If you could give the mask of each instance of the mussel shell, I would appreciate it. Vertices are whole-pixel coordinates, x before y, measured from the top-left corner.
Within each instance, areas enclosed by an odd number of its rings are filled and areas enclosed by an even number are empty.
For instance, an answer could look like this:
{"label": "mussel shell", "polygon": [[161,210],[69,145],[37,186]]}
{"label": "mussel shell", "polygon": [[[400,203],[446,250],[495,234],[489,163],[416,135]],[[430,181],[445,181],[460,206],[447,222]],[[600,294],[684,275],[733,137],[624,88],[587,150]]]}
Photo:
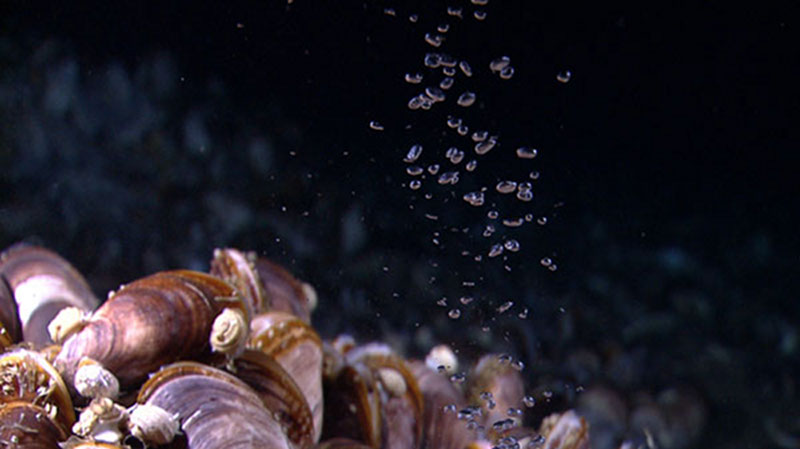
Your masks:
{"label": "mussel shell", "polygon": [[332,438],[321,442],[315,446],[315,449],[370,449],[370,447],[362,442],[354,440],[347,438]]}
{"label": "mussel shell", "polygon": [[255,266],[269,301],[270,311],[282,311],[294,314],[306,322],[310,322],[310,315],[312,306],[302,283],[282,267],[262,257],[255,260]]}
{"label": "mussel shell", "polygon": [[107,369],[116,375],[122,387],[134,385],[161,366],[176,360],[195,358],[209,351],[209,335],[215,318],[226,306],[241,309],[249,321],[250,309],[233,287],[221,279],[204,273],[186,270],[177,270],[158,273],[133,282],[123,287],[111,296],[89,319],[85,327],[65,340],[56,362],[70,383],[81,358],[88,357],[100,363]]}
{"label": "mussel shell", "polygon": [[177,416],[190,448],[195,449],[244,448],[259,447],[281,449],[290,447],[283,429],[271,412],[265,408],[261,398],[242,381],[227,372],[194,362],[179,362],[168,366],[153,375],[141,388],[137,399],[137,403],[155,405]]}
{"label": "mussel shell", "polygon": [[[52,343],[46,327],[56,314],[64,307],[73,306],[89,311],[97,307],[99,303],[82,275],[68,262],[52,251],[23,243],[19,243],[5,250],[0,256],[0,275],[7,281],[16,301],[19,319],[22,326],[22,335],[25,341],[43,345]],[[16,331],[13,327],[7,331],[13,336]]]}
{"label": "mussel shell", "polygon": [[251,332],[248,346],[257,350],[271,357],[281,365],[301,389],[314,417],[314,440],[317,441],[321,435],[323,414],[322,375],[322,365],[323,361],[322,344],[320,337],[312,327],[294,315],[283,312],[270,312],[258,315],[251,320]]}
{"label": "mussel shell", "polygon": [[4,354],[0,358],[0,403],[7,403],[21,401],[28,402],[45,410],[55,410],[55,419],[63,429],[70,429],[76,418],[67,387],[56,370],[43,356],[36,352],[23,349],[17,349]]}
{"label": "mussel shell", "polygon": [[489,393],[496,405],[491,409],[487,410],[485,421],[490,427],[495,422],[507,419],[513,419],[517,426],[521,423],[521,417],[509,418],[506,412],[511,408],[517,408],[522,406],[522,399],[524,395],[524,381],[520,372],[512,364],[509,358],[496,354],[486,354],[480,358],[471,371],[467,388],[467,401],[471,404],[482,404],[486,402],[480,397],[485,393]]}
{"label": "mussel shell", "polygon": [[67,434],[61,426],[50,419],[44,409],[31,403],[18,401],[0,404],[0,442],[5,442],[8,447],[31,449],[51,449],[58,448],[58,442],[67,438]]}
{"label": "mussel shell", "polygon": [[257,314],[269,310],[270,304],[259,275],[254,265],[257,255],[252,252],[244,252],[231,248],[215,249],[213,258],[210,265],[210,273],[224,280],[234,286],[251,304],[253,313]]}
{"label": "mussel shell", "polygon": [[[467,429],[466,423],[458,419],[457,411],[462,409],[466,404],[462,394],[452,383],[446,374],[439,373],[429,368],[424,362],[412,361],[407,363],[418,384],[425,404],[423,419],[424,427],[423,447],[431,449],[461,449],[467,446],[475,437],[474,432]],[[444,409],[449,406],[454,406],[455,410],[448,411]]]}
{"label": "mussel shell", "polygon": [[8,347],[20,340],[22,335],[21,328],[17,311],[17,306],[12,291],[4,277],[0,275],[0,350]]}

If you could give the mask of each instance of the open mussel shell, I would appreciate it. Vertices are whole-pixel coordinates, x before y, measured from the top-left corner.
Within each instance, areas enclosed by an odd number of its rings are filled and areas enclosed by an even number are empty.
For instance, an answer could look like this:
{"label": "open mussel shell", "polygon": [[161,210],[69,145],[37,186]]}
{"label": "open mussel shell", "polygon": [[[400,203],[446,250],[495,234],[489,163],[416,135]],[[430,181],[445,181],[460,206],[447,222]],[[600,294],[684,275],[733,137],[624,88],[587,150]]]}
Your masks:
{"label": "open mussel shell", "polygon": [[24,349],[17,349],[3,354],[0,358],[0,405],[20,401],[27,402],[38,407],[64,429],[70,429],[76,418],[71,399],[67,388],[56,369],[41,355],[37,352]]}
{"label": "open mussel shell", "polygon": [[314,441],[318,441],[322,431],[323,407],[322,374],[323,355],[321,339],[311,326],[294,315],[283,312],[270,312],[255,316],[251,321],[248,346],[269,356],[280,364],[301,389],[313,415],[314,423]]}
{"label": "open mussel shell", "polygon": [[245,252],[232,248],[214,249],[213,258],[210,265],[210,273],[224,280],[232,285],[251,303],[254,314],[264,312],[270,309],[270,304],[258,272],[255,267],[256,254],[252,252]]}
{"label": "open mussel shell", "polygon": [[178,270],[158,273],[133,282],[122,287],[88,318],[82,329],[66,339],[55,362],[70,383],[81,359],[87,357],[96,361],[117,376],[122,388],[135,384],[163,365],[177,360],[195,358],[210,351],[209,336],[216,317],[226,310],[239,310],[248,321],[250,317],[249,307],[232,286],[220,279],[204,273],[186,270]]}
{"label": "open mussel shell", "polygon": [[51,449],[58,448],[58,442],[67,438],[67,433],[57,422],[53,421],[44,409],[29,402],[17,401],[0,404],[0,442],[5,443],[3,447],[34,449]]}
{"label": "open mussel shell", "polygon": [[265,407],[261,397],[243,381],[224,371],[194,362],[178,362],[164,368],[153,375],[141,388],[137,399],[138,403],[158,406],[177,417],[189,447],[193,449],[212,449],[238,447],[259,447],[280,449],[292,447],[281,425],[272,412]]}
{"label": "open mussel shell", "polygon": [[[46,327],[56,314],[63,308],[72,306],[88,311],[95,309],[99,303],[82,275],[68,262],[52,251],[36,246],[20,243],[7,248],[0,256],[0,275],[8,284],[15,300],[22,329],[22,336],[25,341],[40,345],[46,345],[52,343]],[[17,332],[13,325],[3,319],[8,332],[14,338]]]}
{"label": "open mussel shell", "polygon": [[372,344],[350,349],[344,356],[344,363],[337,371],[326,374],[325,385],[326,396],[323,438],[345,437],[361,441],[374,448],[415,448],[421,446],[423,431],[423,399],[416,381],[404,361],[383,345]]}

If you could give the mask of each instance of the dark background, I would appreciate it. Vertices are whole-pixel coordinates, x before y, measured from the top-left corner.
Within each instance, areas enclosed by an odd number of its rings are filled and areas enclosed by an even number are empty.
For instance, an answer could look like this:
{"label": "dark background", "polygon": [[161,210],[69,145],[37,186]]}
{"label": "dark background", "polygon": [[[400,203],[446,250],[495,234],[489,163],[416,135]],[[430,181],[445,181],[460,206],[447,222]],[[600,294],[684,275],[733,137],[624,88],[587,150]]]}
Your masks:
{"label": "dark background", "polygon": [[[587,7],[570,3],[489,2],[485,22],[469,17],[475,6],[463,1],[464,20],[447,17],[444,4],[298,0],[290,6],[277,1],[201,2],[83,2],[68,5],[13,1],[0,5],[0,119],[0,245],[25,239],[54,249],[76,264],[100,295],[121,283],[157,270],[178,267],[205,269],[213,248],[226,245],[256,250],[278,261],[316,286],[322,301],[314,321],[325,337],[348,331],[363,339],[380,338],[417,357],[438,341],[454,344],[466,357],[485,351],[508,351],[526,361],[531,391],[555,391],[556,399],[537,408],[539,415],[581,402],[576,386],[611,390],[625,412],[598,447],[625,436],[644,441],[633,417],[643,404],[661,404],[665,429],[660,447],[795,447],[800,436],[797,396],[798,341],[796,200],[797,38],[798,15],[790,8],[703,6],[660,8]],[[405,72],[423,71],[422,55],[433,50],[421,37],[442,22],[452,23],[441,50],[470,61],[477,75],[462,82],[480,98],[464,117],[500,135],[501,147],[482,160],[474,175],[446,188],[429,181],[420,191],[410,191],[402,159],[411,143],[424,144],[426,163],[434,162],[435,149],[449,145],[443,122],[457,107],[438,105],[430,111],[409,111],[404,105],[419,89],[402,81]],[[497,198],[500,213],[548,216],[548,225],[501,230],[498,236],[518,239],[524,248],[504,261],[485,259],[488,240],[480,237],[489,207],[471,208],[459,198],[466,191],[530,172],[507,153],[523,143],[540,148],[534,167],[542,173],[530,206]],[[686,424],[663,410],[663,392],[680,390],[704,410],[705,420]],[[505,82],[487,72],[489,60],[508,54],[516,74]],[[478,297],[458,321],[446,316],[461,294]],[[553,257],[559,269],[552,273],[539,264],[542,257]],[[516,302],[510,313],[496,314],[496,307],[510,298]],[[569,83],[556,82],[556,73],[571,70]],[[377,119],[386,129],[378,133],[366,125]],[[531,312],[526,320],[515,316],[526,306]],[[463,281],[478,281],[475,289],[464,289]]]}

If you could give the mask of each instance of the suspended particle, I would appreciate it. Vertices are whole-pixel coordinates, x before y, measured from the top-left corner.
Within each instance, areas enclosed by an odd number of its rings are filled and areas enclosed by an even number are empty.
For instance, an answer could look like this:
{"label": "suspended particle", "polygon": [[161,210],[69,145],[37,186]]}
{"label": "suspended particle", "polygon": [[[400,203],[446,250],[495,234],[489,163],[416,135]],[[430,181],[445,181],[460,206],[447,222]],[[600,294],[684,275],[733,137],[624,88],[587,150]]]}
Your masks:
{"label": "suspended particle", "polygon": [[438,68],[441,64],[441,55],[437,53],[427,53],[424,58],[423,62],[426,67],[433,68]]}
{"label": "suspended particle", "polygon": [[[489,237],[496,231],[495,226],[491,224],[487,224],[483,234],[484,237]],[[502,250],[502,244],[501,246],[500,244],[501,248]]]}
{"label": "suspended particle", "polygon": [[468,77],[472,77],[473,73],[472,69],[468,62],[464,60],[463,60],[459,62],[459,67],[464,75]]}
{"label": "suspended particle", "polygon": [[462,372],[463,373],[457,373],[450,376],[450,380],[452,383],[461,384],[465,382],[466,378],[466,374]]}
{"label": "suspended particle", "polygon": [[457,100],[457,104],[462,107],[468,107],[475,103],[476,95],[472,92],[466,91],[459,96]]}
{"label": "suspended particle", "polygon": [[425,90],[425,94],[434,100],[434,101],[439,102],[445,101],[446,97],[444,92],[440,89],[436,87],[427,87]]}
{"label": "suspended particle", "polygon": [[513,77],[515,71],[514,70],[513,66],[508,66],[504,67],[499,73],[499,77],[504,80],[507,80]]}
{"label": "suspended particle", "polygon": [[494,138],[488,138],[490,139],[480,142],[476,143],[474,149],[477,155],[483,155],[487,153],[494,148],[497,142]]}
{"label": "suspended particle", "polygon": [[511,59],[507,56],[502,56],[491,61],[489,66],[490,70],[494,73],[499,72],[506,67],[510,65]]}
{"label": "suspended particle", "polygon": [[424,38],[426,42],[430,45],[434,47],[440,47],[444,40],[444,37],[438,34],[436,34],[426,33]]}
{"label": "suspended particle", "polygon": [[526,307],[519,313],[518,314],[518,318],[521,319],[527,319],[529,313],[529,309]]}
{"label": "suspended particle", "polygon": [[540,177],[540,172],[536,171],[531,171],[529,174],[529,178],[533,180],[538,180]]}
{"label": "suspended particle", "polygon": [[498,243],[493,245],[492,246],[489,251],[488,255],[491,259],[492,258],[496,257],[503,253],[504,248],[503,245]]}
{"label": "suspended particle", "polygon": [[545,267],[551,266],[553,262],[551,258],[547,257],[544,257],[540,259],[540,264]]}
{"label": "suspended particle", "polygon": [[442,297],[437,301],[437,305],[441,307],[446,307],[447,305],[447,299],[446,297]]}
{"label": "suspended particle", "polygon": [[437,27],[437,31],[440,33],[444,33],[448,32],[450,25],[445,23],[446,24],[441,24]]}
{"label": "suspended particle", "polygon": [[423,150],[422,146],[417,144],[413,144],[410,148],[405,158],[404,157],[404,162],[411,163],[415,162],[420,156]]}
{"label": "suspended particle", "polygon": [[498,314],[501,314],[513,307],[514,303],[513,301],[506,301],[506,302],[500,305],[496,310]]}
{"label": "suspended particle", "polygon": [[553,263],[547,267],[551,272],[555,272],[557,269],[557,265],[554,263]]}
{"label": "suspended particle", "polygon": [[407,83],[414,84],[420,84],[423,79],[423,75],[420,73],[406,73],[404,77],[404,78]]}
{"label": "suspended particle", "polygon": [[460,124],[457,129],[457,133],[462,136],[463,136],[467,135],[469,131],[469,127],[467,125],[463,124]]}
{"label": "suspended particle", "polygon": [[509,180],[505,180],[500,182],[496,185],[496,189],[499,193],[506,194],[511,193],[515,191],[517,187],[517,182]]}
{"label": "suspended particle", "polygon": [[486,11],[482,10],[475,10],[473,14],[474,18],[479,21],[482,21],[486,19],[487,15]]}
{"label": "suspended particle", "polygon": [[471,3],[475,5],[482,6],[484,6],[488,4],[488,0],[471,0]]}
{"label": "suspended particle", "polygon": [[462,125],[462,119],[450,116],[447,119],[447,126],[452,129],[455,129]]}
{"label": "suspended particle", "polygon": [[451,77],[455,76],[456,72],[456,69],[453,67],[444,66],[443,68],[442,66],[442,73],[447,76],[450,77]]}
{"label": "suspended particle", "polygon": [[408,166],[406,169],[407,173],[411,176],[417,176],[421,175],[424,171],[424,169],[420,166],[415,165],[411,166]]}
{"label": "suspended particle", "polygon": [[422,185],[420,180],[415,179],[415,180],[410,181],[409,186],[410,189],[413,190],[418,190],[421,186]]}
{"label": "suspended particle", "polygon": [[531,408],[535,406],[536,402],[534,397],[530,395],[527,395],[523,397],[523,403],[527,408]]}
{"label": "suspended particle", "polygon": [[479,207],[484,204],[484,192],[470,192],[463,195],[463,199],[468,203],[473,206]]}
{"label": "suspended particle", "polygon": [[450,89],[454,83],[454,79],[452,77],[448,76],[444,78],[443,78],[439,84],[440,89],[446,90]]}
{"label": "suspended particle", "polygon": [[459,181],[459,171],[452,171],[448,172],[445,172],[440,175],[437,182],[441,185],[445,185],[449,184],[454,185]]}
{"label": "suspended particle", "polygon": [[432,175],[436,175],[438,172],[440,168],[440,165],[438,164],[432,164],[427,167],[428,172]]}
{"label": "suspended particle", "polygon": [[417,22],[419,17],[418,16],[417,14],[412,14],[410,15],[409,16],[409,20],[411,23],[415,23]]}
{"label": "suspended particle", "polygon": [[447,8],[447,14],[454,17],[463,18],[463,8],[457,7],[452,7],[452,6]]}
{"label": "suspended particle", "polygon": [[542,216],[537,219],[537,224],[541,225],[542,226],[546,225],[548,220],[546,216]]}
{"label": "suspended particle", "polygon": [[499,212],[496,210],[491,210],[487,212],[487,217],[491,219],[497,219],[499,215]]}
{"label": "suspended particle", "polygon": [[532,159],[536,157],[538,153],[538,149],[523,146],[518,148],[516,152],[517,157],[523,159]]}
{"label": "suspended particle", "polygon": [[375,120],[369,122],[369,127],[374,130],[378,131],[382,131],[384,130],[384,126],[377,121],[373,121]]}
{"label": "suspended particle", "polygon": [[520,250],[520,245],[518,241],[514,239],[509,239],[511,240],[507,240],[504,244],[505,249],[512,252],[516,252]]}
{"label": "suspended particle", "polygon": [[392,8],[385,8],[384,11],[383,11],[385,15],[394,16],[396,16],[396,11]]}
{"label": "suspended particle", "polygon": [[516,195],[517,199],[524,202],[528,202],[532,200],[533,199],[533,195],[531,191],[529,190],[519,190]]}
{"label": "suspended particle", "polygon": [[488,137],[488,131],[482,130],[481,130],[473,132],[471,137],[474,142],[481,142],[487,139]]}
{"label": "suspended particle", "polygon": [[477,166],[477,160],[471,160],[466,164],[465,169],[469,172],[470,172],[474,171]]}
{"label": "suspended particle", "polygon": [[[516,416],[520,416],[524,413],[521,409],[510,407],[507,411],[507,416],[513,417]],[[512,444],[516,443],[516,439],[512,436],[510,437],[503,438],[502,444]]]}
{"label": "suspended particle", "polygon": [[517,227],[521,226],[524,222],[523,218],[519,217],[521,218],[507,219],[503,219],[502,223],[504,226],[514,228],[512,227]]}
{"label": "suspended particle", "polygon": [[454,320],[460,318],[461,314],[461,311],[458,309],[451,309],[448,313],[449,318],[454,319]]}
{"label": "suspended particle", "polygon": [[519,360],[516,360],[511,363],[512,368],[513,368],[518,371],[523,371],[525,366],[523,361]]}
{"label": "suspended particle", "polygon": [[556,77],[557,81],[565,84],[569,82],[571,78],[572,74],[570,70],[565,70],[560,72],[559,72]]}
{"label": "suspended particle", "polygon": [[464,305],[467,305],[473,302],[474,298],[471,296],[463,296],[460,298],[460,302]]}
{"label": "suspended particle", "polygon": [[510,364],[513,359],[511,355],[506,353],[502,353],[497,357],[499,365],[506,365]]}

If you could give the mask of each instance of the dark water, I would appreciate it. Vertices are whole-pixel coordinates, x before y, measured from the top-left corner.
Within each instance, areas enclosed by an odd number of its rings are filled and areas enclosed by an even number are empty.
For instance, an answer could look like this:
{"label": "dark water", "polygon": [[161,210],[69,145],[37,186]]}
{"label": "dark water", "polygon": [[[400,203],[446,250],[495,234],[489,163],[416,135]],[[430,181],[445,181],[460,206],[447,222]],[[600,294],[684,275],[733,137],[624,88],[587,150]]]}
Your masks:
{"label": "dark water", "polygon": [[[24,239],[53,248],[75,263],[99,293],[147,273],[174,267],[206,268],[213,247],[232,246],[255,250],[282,263],[318,289],[322,301],[314,323],[326,337],[349,331],[362,339],[381,338],[416,356],[438,342],[452,343],[466,355],[505,350],[524,360],[531,391],[555,393],[536,407],[537,416],[576,405],[597,422],[598,448],[625,436],[643,443],[650,411],[657,408],[664,431],[656,436],[658,447],[798,447],[800,416],[797,405],[798,307],[793,299],[797,278],[795,126],[798,102],[789,94],[796,79],[795,17],[781,10],[598,8],[494,0],[481,9],[463,0],[463,20],[446,15],[445,6],[426,2],[296,2],[290,6],[276,1],[140,3],[133,7],[93,1],[70,6],[14,1],[0,5],[0,165],[0,245]],[[474,127],[499,135],[500,146],[481,159],[474,173],[463,168],[475,153],[466,145],[457,185],[440,185],[429,175],[420,190],[412,190],[403,157],[413,143],[424,145],[423,160],[453,168],[441,155],[455,138],[444,122],[458,112]],[[407,100],[443,76],[423,66],[423,55],[436,50],[470,61],[476,75],[458,77],[446,103],[425,111],[409,111]],[[495,193],[498,181],[523,178],[538,170],[531,203]],[[488,71],[489,60],[509,55],[515,74],[506,81]],[[460,197],[485,185],[494,204],[471,207]],[[486,216],[494,208],[504,217],[535,217],[519,228],[508,228]],[[490,245],[513,238],[521,251],[488,258]],[[449,22],[443,47],[434,50],[422,36]],[[478,94],[476,105],[459,109],[451,98],[466,88]],[[519,160],[512,151],[523,144],[540,150],[534,161]],[[406,83],[402,75],[419,71],[427,77],[420,86]],[[597,409],[613,403],[624,417],[615,420]],[[490,239],[480,235],[493,222],[498,230]],[[483,22],[470,16],[475,8],[488,12]],[[573,75],[566,84],[555,78],[567,69]],[[553,259],[559,269],[547,270],[541,258]],[[464,307],[457,299],[466,295],[477,299]],[[515,304],[503,314],[496,310],[509,300]],[[379,121],[385,130],[370,130],[369,122]]]}

